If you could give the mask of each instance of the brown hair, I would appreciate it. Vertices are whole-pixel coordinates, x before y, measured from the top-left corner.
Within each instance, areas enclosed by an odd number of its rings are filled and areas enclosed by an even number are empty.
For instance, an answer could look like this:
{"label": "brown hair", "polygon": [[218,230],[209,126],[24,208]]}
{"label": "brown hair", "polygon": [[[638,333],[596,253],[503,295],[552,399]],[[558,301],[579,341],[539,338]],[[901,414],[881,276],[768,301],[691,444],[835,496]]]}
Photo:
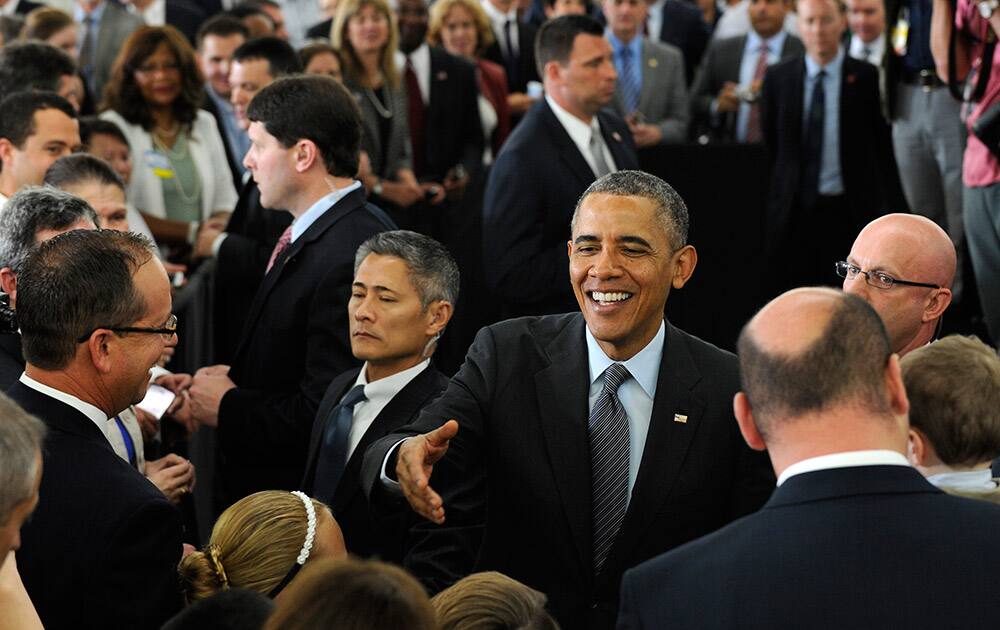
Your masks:
{"label": "brown hair", "polygon": [[43,7],[30,11],[25,19],[25,23],[20,36],[24,40],[38,40],[45,41],[57,33],[70,26],[74,26],[76,23],[71,15],[65,11],[54,7]]}
{"label": "brown hair", "polygon": [[454,7],[462,7],[470,13],[477,31],[477,39],[476,56],[481,56],[486,49],[494,42],[495,38],[487,15],[479,2],[472,0],[438,0],[431,5],[429,26],[426,38],[429,43],[436,46],[442,46],[440,34],[443,27],[443,21]]}
{"label": "brown hair", "polygon": [[181,77],[181,93],[172,105],[175,119],[183,125],[190,125],[196,118],[203,97],[203,79],[195,59],[195,52],[183,34],[174,27],[168,25],[161,27],[144,26],[134,31],[126,40],[113,65],[111,77],[105,89],[101,110],[114,110],[132,124],[138,124],[148,131],[153,127],[153,119],[150,110],[142,96],[134,75],[143,62],[163,43],[167,44],[179,65]]}
{"label": "brown hair", "polygon": [[[183,589],[189,602],[200,600],[231,587],[246,588],[266,595],[284,578],[295,563],[307,535],[307,513],[302,500],[291,492],[270,490],[256,493],[242,499],[225,510],[214,525],[209,542],[202,551],[196,551],[183,558],[178,567]],[[312,499],[318,517],[326,509],[323,504]]]}
{"label": "brown hair", "polygon": [[437,614],[440,630],[484,630],[488,629],[533,630],[558,630],[558,625],[545,610],[547,599],[544,594],[498,572],[481,572],[467,576],[432,598],[431,603]]}
{"label": "brown hair", "polygon": [[324,560],[306,565],[300,575],[287,589],[275,612],[265,626],[265,630],[306,630],[335,627],[339,630],[395,630],[399,628],[410,630],[435,630],[437,626],[434,613],[426,594],[418,582],[402,569],[384,562],[352,559],[344,560]]}
{"label": "brown hair", "polygon": [[371,6],[386,17],[388,24],[388,40],[382,51],[379,65],[389,87],[396,88],[400,85],[399,75],[395,63],[398,35],[395,15],[386,0],[340,0],[331,29],[331,41],[334,47],[339,50],[343,67],[342,71],[346,80],[357,85],[364,85],[362,78],[363,69],[356,55],[347,35],[349,20],[366,7]]}
{"label": "brown hair", "polygon": [[1000,360],[994,350],[976,338],[953,335],[908,353],[901,360],[902,374],[910,405],[910,425],[927,437],[941,461],[950,466],[970,466],[993,460],[1000,455]]}

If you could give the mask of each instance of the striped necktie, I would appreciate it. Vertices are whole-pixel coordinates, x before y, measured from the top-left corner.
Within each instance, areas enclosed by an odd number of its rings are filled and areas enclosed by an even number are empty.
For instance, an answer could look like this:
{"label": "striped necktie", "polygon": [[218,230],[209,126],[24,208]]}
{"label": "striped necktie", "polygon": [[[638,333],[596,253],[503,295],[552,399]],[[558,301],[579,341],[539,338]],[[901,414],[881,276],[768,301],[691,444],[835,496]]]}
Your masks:
{"label": "striped necktie", "polygon": [[628,419],[617,393],[621,384],[631,376],[626,368],[621,363],[613,363],[603,373],[604,387],[591,412],[589,425],[592,471],[593,565],[595,575],[599,574],[605,562],[622,523],[627,508],[628,494],[630,445]]}

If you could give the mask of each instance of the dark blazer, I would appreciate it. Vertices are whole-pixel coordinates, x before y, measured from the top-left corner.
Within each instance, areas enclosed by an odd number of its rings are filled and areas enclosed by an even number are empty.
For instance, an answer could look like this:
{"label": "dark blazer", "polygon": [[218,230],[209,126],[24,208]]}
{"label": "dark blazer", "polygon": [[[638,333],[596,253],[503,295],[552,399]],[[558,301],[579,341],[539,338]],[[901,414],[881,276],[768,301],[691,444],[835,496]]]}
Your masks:
{"label": "dark blazer", "polygon": [[191,43],[195,46],[197,31],[206,18],[206,14],[203,9],[187,0],[165,0],[165,23],[175,27],[183,33]]}
{"label": "dark blazer", "polygon": [[1000,605],[990,578],[1000,560],[1000,542],[995,535],[1000,523],[1000,506],[981,501],[948,496],[931,485],[912,468],[900,466],[867,466],[811,472],[791,477],[776,490],[763,509],[716,532],[641,565],[625,574],[618,628],[712,629],[717,628],[985,628],[1000,625]]}
{"label": "dark blazer", "polygon": [[23,357],[21,345],[21,336],[18,332],[10,334],[0,334],[0,391],[5,391],[18,381],[25,368],[25,361]]}
{"label": "dark blazer", "polygon": [[[376,514],[369,510],[368,500],[361,488],[360,473],[365,451],[374,441],[416,420],[421,410],[440,395],[447,385],[449,380],[431,365],[418,374],[396,394],[375,419],[352,454],[333,497],[315,497],[328,504],[342,531],[350,553],[363,557],[377,556],[384,560],[402,563],[409,509],[404,502],[397,502],[391,510],[382,509]],[[360,370],[356,367],[332,380],[320,404],[309,442],[309,453],[301,489],[313,497],[314,480],[320,444],[330,413],[356,381]]]}
{"label": "dark blazer", "polygon": [[710,34],[710,30],[697,6],[684,0],[665,0],[663,7],[661,29],[659,35],[659,40],[673,45],[680,49],[684,56],[685,66],[685,74],[687,85],[691,85],[697,68],[708,45]]}
{"label": "dark blazer", "polygon": [[[384,455],[400,438],[436,428],[447,418],[456,418],[461,426],[445,457],[434,467],[432,484],[443,500],[447,519],[442,527],[423,522],[411,531],[413,541],[406,565],[434,591],[473,571],[497,570],[547,594],[551,610],[564,628],[610,628],[616,615],[620,577],[626,568],[709,532],[763,505],[774,485],[767,459],[745,446],[732,415],[731,398],[739,388],[736,357],[668,325],[649,430],[640,467],[625,519],[601,573],[595,576],[592,567],[591,467],[588,431],[588,356],[581,313],[509,320],[480,330],[463,366],[440,399],[427,408],[416,423],[374,444],[365,456],[364,485],[374,490]],[[675,413],[687,416],[684,423],[675,420]]]}
{"label": "dark blazer", "polygon": [[20,0],[17,4],[15,11],[16,14],[25,15],[35,9],[40,8],[46,6],[46,5],[28,0]]}
{"label": "dark blazer", "polygon": [[329,41],[333,21],[332,17],[309,27],[306,32],[306,39],[310,40],[314,39],[325,40]]}
{"label": "dark blazer", "polygon": [[[882,115],[879,104],[878,71],[873,65],[845,56],[841,76],[839,134],[840,159],[846,202],[851,215],[844,217],[845,225],[852,224],[856,229],[845,228],[847,232],[856,234],[869,221],[898,205],[902,196],[892,152],[890,129]],[[770,157],[771,175],[765,232],[770,240],[777,242],[783,239],[790,224],[799,188],[803,128],[805,65],[804,54],[769,67],[763,84],[761,100],[761,118],[764,138]]]}
{"label": "dark blazer", "polygon": [[[713,116],[711,112],[712,103],[727,82],[740,83],[740,68],[747,39],[745,35],[713,41],[708,49],[692,89],[691,104],[696,127],[703,130],[708,130],[719,140],[729,142],[735,141],[737,113],[729,112]],[[786,34],[781,53],[781,61],[805,53],[801,40],[790,34]]]}
{"label": "dark blazer", "polygon": [[[534,44],[537,34],[537,30],[535,26],[518,21],[517,25],[518,31],[518,49],[519,55],[518,76],[511,76],[508,72],[508,89],[510,93],[524,93],[527,89],[527,83],[531,81],[540,81],[536,63]],[[502,33],[494,33],[495,41],[483,52],[483,58],[505,67],[502,51],[498,40],[503,37]]]}
{"label": "dark blazer", "polygon": [[222,117],[223,115],[207,91],[212,90],[211,86],[206,84],[204,88],[205,92],[202,101],[201,108],[209,112],[215,119],[220,135],[222,138],[228,166],[230,171],[235,189],[240,190],[243,186],[243,175],[239,167],[242,162],[243,156],[235,154],[230,144],[226,131],[225,122]]}
{"label": "dark blazer", "polygon": [[291,214],[283,210],[269,210],[261,206],[259,188],[251,177],[242,187],[238,202],[226,228],[227,235],[220,248],[215,261],[215,329],[216,361],[226,363],[232,360],[242,336],[247,316],[273,250],[282,233],[292,222]]}
{"label": "dark blazer", "polygon": [[71,407],[17,382],[6,392],[16,403],[46,424],[48,431],[44,447],[40,500],[32,517],[22,528],[18,564],[21,577],[44,626],[49,629],[72,628],[158,628],[181,607],[176,568],[182,552],[180,512],[168,502],[159,490],[113,451],[112,446],[93,421]]}
{"label": "dark blazer", "polygon": [[379,209],[366,203],[363,188],[354,190],[329,209],[286,249],[262,281],[249,310],[243,337],[228,375],[238,385],[223,397],[219,411],[218,433],[224,500],[227,504],[261,489],[296,489],[302,477],[309,435],[321,399],[332,378],[358,363],[351,354],[346,310],[353,276],[354,254],[361,243],[378,232],[394,229],[392,221]]}
{"label": "dark blazer", "polygon": [[[570,220],[578,198],[597,177],[546,101],[542,100],[531,108],[510,136],[490,170],[483,204],[483,257],[487,283],[503,302],[505,316],[575,311],[578,307],[568,277],[567,246]],[[619,170],[637,168],[639,164],[631,136],[625,123],[614,114],[603,111],[597,115],[604,139]]]}

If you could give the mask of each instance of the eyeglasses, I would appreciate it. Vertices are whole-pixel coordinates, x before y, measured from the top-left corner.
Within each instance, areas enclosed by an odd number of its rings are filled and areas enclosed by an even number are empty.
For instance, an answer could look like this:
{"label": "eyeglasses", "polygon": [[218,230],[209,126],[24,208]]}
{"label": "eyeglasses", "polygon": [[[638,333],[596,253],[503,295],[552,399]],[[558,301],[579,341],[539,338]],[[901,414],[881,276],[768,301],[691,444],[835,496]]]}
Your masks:
{"label": "eyeglasses", "polygon": [[[118,333],[136,333],[159,334],[165,342],[170,342],[176,333],[177,323],[177,315],[171,314],[162,328],[136,327],[123,327],[99,326],[93,330],[106,329]],[[78,343],[82,343],[88,340],[94,331],[78,338]]]}
{"label": "eyeglasses", "polygon": [[864,275],[867,284],[880,289],[890,289],[895,285],[922,287],[936,289],[942,288],[938,285],[934,284],[910,281],[897,279],[881,271],[864,271],[857,267],[845,261],[835,263],[835,268],[837,275],[848,280],[853,280],[859,275]]}

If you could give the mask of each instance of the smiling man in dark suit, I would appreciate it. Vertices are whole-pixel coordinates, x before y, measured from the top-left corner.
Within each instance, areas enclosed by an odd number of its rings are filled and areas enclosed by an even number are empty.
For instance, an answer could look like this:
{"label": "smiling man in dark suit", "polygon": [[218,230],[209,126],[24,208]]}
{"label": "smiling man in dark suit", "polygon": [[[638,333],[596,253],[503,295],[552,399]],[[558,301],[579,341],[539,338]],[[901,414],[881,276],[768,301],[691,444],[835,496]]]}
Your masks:
{"label": "smiling man in dark suit", "polygon": [[335,378],[327,389],[314,424],[302,490],[329,505],[342,530],[350,553],[364,557],[376,555],[384,560],[402,562],[408,509],[372,514],[358,478],[365,450],[376,440],[415,420],[422,409],[442,392],[449,381],[430,363],[436,344],[451,317],[459,293],[459,270],[447,249],[429,237],[405,230],[380,233],[362,244],[355,258],[355,276],[348,308],[352,354],[366,363]]}
{"label": "smiling man in dark suit", "polygon": [[544,75],[546,97],[531,109],[507,140],[491,170],[483,203],[483,257],[487,283],[503,303],[505,316],[567,312],[576,308],[565,267],[565,245],[571,213],[580,194],[597,178],[612,171],[638,167],[638,161],[627,125],[616,115],[600,110],[610,103],[615,93],[616,72],[610,43],[604,38],[604,30],[594,18],[571,14],[546,22],[538,34],[537,51],[539,68]]}
{"label": "smiling man in dark suit", "polygon": [[365,203],[365,192],[356,178],[360,149],[360,114],[351,95],[331,78],[318,76],[299,76],[280,79],[260,90],[247,110],[251,148],[244,161],[258,185],[262,207],[285,209],[296,219],[279,238],[249,312],[233,365],[206,366],[196,373],[190,391],[193,415],[204,424],[217,427],[224,489],[223,502],[228,504],[255,491],[266,489],[296,489],[302,477],[310,431],[323,394],[333,378],[357,363],[350,351],[346,312],[353,272],[353,255],[359,245],[376,233],[395,227],[382,211]]}
{"label": "smiling man in dark suit", "polygon": [[738,387],[736,357],[671,326],[663,316],[669,290],[684,287],[694,270],[698,255],[687,241],[688,215],[684,202],[663,180],[639,171],[622,171],[600,178],[583,194],[573,218],[568,267],[581,313],[515,319],[481,329],[461,369],[440,399],[427,408],[416,423],[375,443],[366,455],[363,480],[376,500],[394,489],[387,476],[395,471],[411,507],[434,522],[415,525],[405,565],[434,591],[473,571],[497,570],[547,594],[553,615],[567,628],[609,628],[615,619],[620,576],[625,569],[719,527],[761,506],[774,486],[766,460],[742,443],[729,404]]}

